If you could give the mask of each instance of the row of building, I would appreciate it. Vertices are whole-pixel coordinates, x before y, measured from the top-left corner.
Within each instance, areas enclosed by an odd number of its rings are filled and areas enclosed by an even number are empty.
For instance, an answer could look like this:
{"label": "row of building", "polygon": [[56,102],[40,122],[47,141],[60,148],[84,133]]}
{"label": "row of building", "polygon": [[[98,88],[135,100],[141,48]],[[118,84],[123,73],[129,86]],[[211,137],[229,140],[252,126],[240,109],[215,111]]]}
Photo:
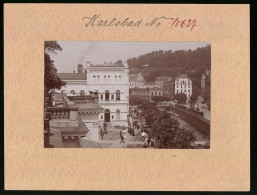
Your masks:
{"label": "row of building", "polygon": [[168,77],[156,77],[155,82],[153,83],[147,83],[142,74],[140,72],[137,74],[130,74],[129,79],[130,85],[130,95],[132,96],[136,96],[142,99],[149,100],[151,101],[151,97],[156,96],[163,96],[168,98],[172,98],[175,94],[179,93],[183,93],[187,95],[187,99],[189,99],[192,94],[192,81],[186,74],[182,74],[176,78]]}

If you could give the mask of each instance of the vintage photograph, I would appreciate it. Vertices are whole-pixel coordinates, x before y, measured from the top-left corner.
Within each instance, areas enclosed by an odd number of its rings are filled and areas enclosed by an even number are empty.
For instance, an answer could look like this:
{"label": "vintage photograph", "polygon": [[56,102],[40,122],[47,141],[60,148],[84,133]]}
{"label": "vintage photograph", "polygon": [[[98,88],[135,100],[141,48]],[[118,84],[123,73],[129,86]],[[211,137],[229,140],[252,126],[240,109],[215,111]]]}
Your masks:
{"label": "vintage photograph", "polygon": [[134,148],[157,149],[210,149],[211,75],[211,44],[207,42],[117,42],[95,41],[45,41],[44,54],[44,148]]}

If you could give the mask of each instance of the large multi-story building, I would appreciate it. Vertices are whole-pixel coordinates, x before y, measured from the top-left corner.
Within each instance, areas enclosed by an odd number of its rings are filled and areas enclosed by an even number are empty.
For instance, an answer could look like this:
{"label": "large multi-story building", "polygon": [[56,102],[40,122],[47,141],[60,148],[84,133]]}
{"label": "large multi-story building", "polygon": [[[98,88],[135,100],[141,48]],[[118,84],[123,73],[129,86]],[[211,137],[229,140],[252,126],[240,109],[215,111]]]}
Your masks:
{"label": "large multi-story building", "polygon": [[175,83],[175,94],[180,93],[186,94],[187,95],[187,99],[190,99],[190,97],[192,94],[192,81],[186,74],[182,74],[176,78]]}
{"label": "large multi-story building", "polygon": [[87,66],[84,70],[83,65],[78,65],[78,73],[59,73],[58,75],[62,80],[66,82],[66,86],[60,90],[71,95],[78,95],[82,96],[89,93],[89,91],[97,91],[99,96],[99,105],[104,108],[103,112],[99,114],[99,123],[108,122],[118,125],[127,125],[128,103],[129,91],[129,87],[128,66],[109,63],[105,63],[103,64],[94,65],[92,64],[87,64]]}

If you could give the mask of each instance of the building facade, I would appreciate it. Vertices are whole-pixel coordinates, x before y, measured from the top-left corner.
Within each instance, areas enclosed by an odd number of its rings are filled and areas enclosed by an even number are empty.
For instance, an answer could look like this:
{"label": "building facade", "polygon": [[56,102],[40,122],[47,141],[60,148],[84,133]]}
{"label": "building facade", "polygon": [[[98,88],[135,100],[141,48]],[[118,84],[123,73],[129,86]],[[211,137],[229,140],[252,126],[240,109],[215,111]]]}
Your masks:
{"label": "building facade", "polygon": [[88,93],[87,78],[87,71],[83,69],[83,65],[79,64],[77,73],[76,74],[74,70],[73,73],[57,73],[57,74],[61,80],[66,82],[66,85],[61,89],[62,91],[63,92],[68,95],[85,95],[90,93]]}
{"label": "building facade", "polygon": [[99,121],[103,123],[104,122],[111,122],[112,124],[119,125],[127,126],[127,118],[129,107],[129,71],[127,65],[122,65],[105,63],[97,65],[90,64],[87,68],[87,85],[89,90],[93,91],[97,91],[99,95],[99,105],[105,109],[99,116]]}
{"label": "building facade", "polygon": [[150,101],[150,89],[148,88],[131,88],[130,91],[130,97],[136,97],[136,98],[145,100]]}
{"label": "building facade", "polygon": [[185,74],[184,74],[180,75],[180,76],[176,78],[175,83],[175,94],[180,93],[186,94],[187,95],[187,99],[189,100],[191,95],[192,95],[192,80]]}
{"label": "building facade", "polygon": [[155,85],[161,88],[163,88],[164,83],[167,82],[171,82],[172,78],[170,77],[156,77],[155,81]]}
{"label": "building facade", "polygon": [[82,96],[90,94],[90,91],[94,91],[98,93],[99,101],[99,105],[105,109],[99,114],[98,119],[100,124],[105,122],[110,123],[114,125],[120,125],[127,126],[127,117],[129,104],[128,100],[129,94],[129,90],[128,65],[122,65],[107,63],[97,65],[89,64],[84,69],[83,65],[79,64],[77,73],[58,73],[58,75],[62,80],[66,82],[66,86],[62,87],[61,91],[70,96]]}

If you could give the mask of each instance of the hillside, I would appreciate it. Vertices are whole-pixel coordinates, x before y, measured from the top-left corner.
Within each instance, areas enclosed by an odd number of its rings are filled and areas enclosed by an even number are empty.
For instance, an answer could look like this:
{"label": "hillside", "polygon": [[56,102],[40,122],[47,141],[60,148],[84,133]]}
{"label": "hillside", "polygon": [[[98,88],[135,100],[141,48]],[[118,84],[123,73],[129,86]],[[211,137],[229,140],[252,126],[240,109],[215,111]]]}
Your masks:
{"label": "hillside", "polygon": [[130,73],[136,73],[141,72],[145,78],[147,82],[151,82],[155,81],[155,78],[159,76],[171,76],[174,78],[181,74],[181,73],[185,73],[192,79],[193,83],[193,88],[198,91],[200,88],[201,76],[205,71],[206,69],[211,70],[211,45],[207,45],[209,46],[198,48],[195,50],[179,50],[174,52],[170,50],[166,51],[160,50],[149,53],[133,58],[128,59],[127,61],[129,68]]}
{"label": "hillside", "polygon": [[[179,50],[174,52],[170,50],[168,51],[158,50],[160,51],[155,51],[133,58],[128,59],[127,62],[129,66],[130,72],[133,73],[142,72],[145,77],[147,81],[154,81],[156,76],[175,76],[181,73],[193,74],[197,72],[202,72],[207,69],[211,70],[210,69],[211,63],[211,48],[209,45],[205,47],[199,48],[195,50]],[[147,64],[148,66],[144,66]]]}

